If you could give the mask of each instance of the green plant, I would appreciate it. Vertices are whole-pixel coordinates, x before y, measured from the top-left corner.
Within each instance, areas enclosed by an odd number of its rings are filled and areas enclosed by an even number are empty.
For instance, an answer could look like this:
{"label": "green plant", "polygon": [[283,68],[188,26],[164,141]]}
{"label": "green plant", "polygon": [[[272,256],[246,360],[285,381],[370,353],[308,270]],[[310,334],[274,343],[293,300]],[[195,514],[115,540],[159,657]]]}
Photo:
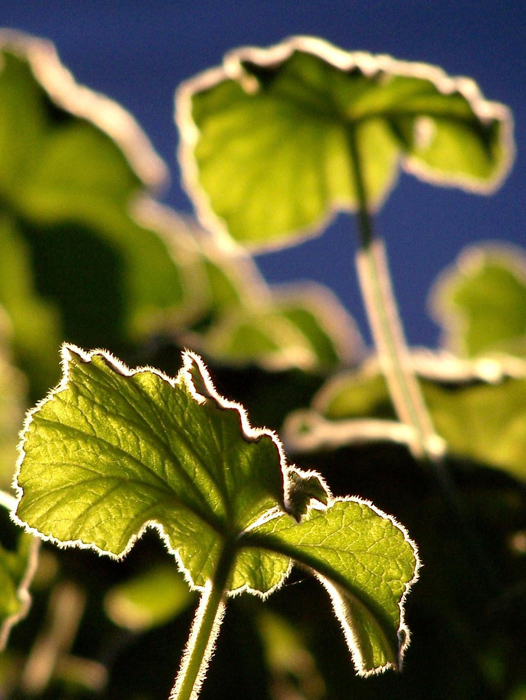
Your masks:
{"label": "green plant", "polygon": [[[2,680],[12,697],[166,697],[173,641],[182,638],[191,594],[146,531],[156,528],[191,589],[202,594],[171,698],[197,698],[229,597],[223,647],[238,650],[235,681],[214,680],[214,665],[202,697],[381,697],[519,698],[526,685],[523,637],[526,511],[524,450],[526,446],[525,385],[524,267],[514,255],[482,247],[463,255],[476,262],[449,271],[435,286],[432,303],[457,357],[410,351],[406,345],[389,277],[384,243],[374,230],[373,217],[394,184],[399,167],[434,182],[487,193],[501,183],[513,161],[511,118],[505,107],[485,100],[471,80],[450,78],[436,67],[341,51],[317,39],[297,37],[269,49],[241,49],[227,56],[223,67],[198,76],[178,90],[182,172],[201,221],[216,237],[155,202],[149,190],[163,172],[135,122],[115,105],[78,89],[46,43],[4,32],[0,78],[0,299],[11,325],[1,329],[3,504],[23,531],[6,521],[0,559],[0,611],[4,638],[28,611],[28,588],[36,566],[38,537],[62,548],[44,544],[34,584],[35,607],[49,605],[50,627],[31,643],[31,615],[13,631]],[[356,212],[360,242],[357,265],[377,355],[366,360],[354,325],[330,293],[316,288],[281,292],[267,286],[246,250],[288,245],[317,232],[336,208]],[[289,586],[292,562],[313,573],[329,594],[359,675],[372,675],[365,683],[350,674],[317,588]],[[129,662],[121,673],[92,645],[118,626],[127,629],[128,658],[156,650],[140,681]],[[413,649],[401,674],[376,672],[400,667],[409,639],[404,617],[406,596],[419,571],[416,548],[399,519],[419,544],[425,567],[413,594]],[[19,452],[15,497],[8,492],[16,430],[26,391],[38,405],[28,413]],[[57,378],[53,359],[62,336],[63,380],[42,400],[44,393]],[[109,556],[89,565],[65,550],[80,548]],[[85,605],[90,610],[87,633],[69,649]],[[206,356],[215,381],[197,352],[186,350],[175,378],[176,358],[184,345]],[[275,431],[279,429],[300,467],[290,464]],[[242,591],[267,599],[263,613]],[[106,347],[127,361],[125,365],[107,350],[82,351],[79,346]],[[16,650],[29,655],[21,673]],[[148,635],[158,631],[161,642],[148,646]],[[117,571],[110,563],[128,555]]]}

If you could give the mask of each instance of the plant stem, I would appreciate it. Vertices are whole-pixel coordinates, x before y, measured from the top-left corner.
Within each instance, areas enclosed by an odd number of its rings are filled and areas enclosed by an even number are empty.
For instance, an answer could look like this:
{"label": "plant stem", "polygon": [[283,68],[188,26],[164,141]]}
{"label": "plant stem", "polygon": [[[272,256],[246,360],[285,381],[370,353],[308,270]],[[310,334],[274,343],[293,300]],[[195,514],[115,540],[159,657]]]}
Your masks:
{"label": "plant stem", "polygon": [[361,158],[354,130],[349,129],[349,144],[358,201],[357,215],[360,238],[360,247],[356,258],[358,274],[365,305],[382,372],[387,382],[390,395],[400,421],[413,428],[415,439],[410,446],[413,456],[431,466],[452,516],[456,519],[472,558],[478,565],[481,577],[490,590],[496,590],[498,578],[493,566],[488,560],[482,543],[465,512],[461,499],[447,467],[445,442],[435,431],[417,379],[403,330],[391,282],[384,243],[375,233],[368,203],[368,199]]}
{"label": "plant stem", "polygon": [[360,247],[356,257],[357,269],[363,297],[381,369],[385,377],[396,412],[400,420],[414,429],[415,437],[411,448],[415,457],[436,463],[441,460],[445,452],[444,444],[435,431],[415,374],[399,316],[389,273],[384,243],[375,233],[369,209],[361,159],[354,131],[352,128],[349,133],[349,141],[358,201],[357,215],[360,238]]}
{"label": "plant stem", "polygon": [[17,501],[15,497],[8,493],[0,489],[0,505],[11,511],[15,510],[17,505]]}
{"label": "plant stem", "polygon": [[226,543],[220,556],[216,570],[212,580],[208,581],[203,591],[199,605],[196,611],[191,631],[176,680],[170,695],[170,700],[196,700],[206,673],[210,659],[213,653],[215,644],[224,613],[225,605],[225,591],[235,558],[236,549],[233,545]]}

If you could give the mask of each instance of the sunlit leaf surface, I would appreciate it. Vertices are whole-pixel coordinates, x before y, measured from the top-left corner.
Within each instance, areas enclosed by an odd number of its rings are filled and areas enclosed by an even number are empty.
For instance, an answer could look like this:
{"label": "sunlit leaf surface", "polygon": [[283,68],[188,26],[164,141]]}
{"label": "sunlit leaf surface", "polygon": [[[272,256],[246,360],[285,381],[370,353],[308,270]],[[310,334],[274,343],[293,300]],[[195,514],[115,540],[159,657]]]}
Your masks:
{"label": "sunlit leaf surface", "polygon": [[523,249],[504,246],[482,244],[468,248],[461,253],[455,264],[441,275],[431,292],[433,310],[444,330],[444,340],[447,347],[464,356],[472,357],[486,353],[505,353],[526,356],[526,253]]}
{"label": "sunlit leaf surface", "polygon": [[[157,527],[191,581],[201,587],[214,572],[224,540],[235,537],[269,509],[283,504],[283,480],[280,451],[273,436],[264,431],[252,431],[239,407],[217,396],[198,357],[186,354],[185,364],[175,380],[149,369],[129,370],[105,353],[84,354],[72,347],[64,348],[65,378],[57,390],[32,413],[26,428],[18,484],[21,497],[16,516],[45,537],[119,557],[124,555],[147,525]],[[234,572],[232,587],[248,586],[263,590],[267,582],[265,571],[253,570],[245,559],[239,562],[243,583]],[[273,558],[268,572],[272,586],[278,584],[290,565],[287,558]],[[264,552],[257,564],[265,565]]]}
{"label": "sunlit leaf surface", "polygon": [[358,159],[364,175],[367,199],[371,206],[380,206],[393,185],[400,165],[418,176],[436,182],[482,192],[495,188],[507,171],[512,158],[511,119],[505,106],[485,100],[474,83],[466,78],[450,78],[437,67],[358,52],[350,54],[316,38],[296,37],[268,49],[243,48],[226,55],[223,67],[208,71],[180,87],[178,99],[178,121],[182,135],[181,159],[187,187],[206,223],[253,247],[266,247],[293,243],[301,234],[317,228],[335,210],[355,210],[358,200],[354,169]]}
{"label": "sunlit leaf surface", "polygon": [[317,305],[302,297],[283,309],[247,255],[232,255],[208,242],[200,229],[154,201],[148,194],[162,181],[163,166],[130,114],[111,101],[76,84],[58,59],[51,44],[11,32],[1,32],[0,41],[0,300],[12,318],[16,359],[29,376],[33,396],[42,396],[57,379],[55,357],[62,338],[81,346],[121,348],[154,332],[174,334],[181,344],[188,344],[223,361],[276,368],[297,367],[319,370],[348,361],[356,349],[356,336],[351,321],[335,299],[327,306],[326,293]]}
{"label": "sunlit leaf surface", "polygon": [[407,642],[407,633],[403,618],[403,602],[405,595],[414,579],[418,561],[414,545],[409,541],[405,530],[386,515],[369,504],[357,499],[334,499],[326,509],[310,508],[305,518],[298,524],[288,516],[282,516],[256,528],[252,534],[256,538],[263,537],[262,543],[288,555],[300,564],[313,570],[330,593],[335,611],[341,623],[358,672],[365,675],[390,667],[399,668]]}
{"label": "sunlit leaf surface", "polygon": [[17,483],[19,498],[16,514],[19,522],[43,537],[68,546],[89,547],[113,557],[123,557],[147,526],[156,527],[192,585],[200,587],[212,578],[224,547],[236,547],[237,551],[229,582],[229,591],[248,590],[265,596],[282,583],[289,572],[292,559],[314,571],[329,591],[359,673],[368,673],[390,666],[397,667],[405,646],[406,632],[403,620],[403,602],[418,565],[416,549],[401,526],[370,504],[356,499],[334,500],[319,474],[287,465],[278,439],[268,431],[251,429],[243,409],[218,395],[200,358],[186,352],[183,367],[174,380],[150,368],[130,370],[102,350],[86,354],[72,346],[64,346],[64,379],[54,392],[29,414],[23,438]]}

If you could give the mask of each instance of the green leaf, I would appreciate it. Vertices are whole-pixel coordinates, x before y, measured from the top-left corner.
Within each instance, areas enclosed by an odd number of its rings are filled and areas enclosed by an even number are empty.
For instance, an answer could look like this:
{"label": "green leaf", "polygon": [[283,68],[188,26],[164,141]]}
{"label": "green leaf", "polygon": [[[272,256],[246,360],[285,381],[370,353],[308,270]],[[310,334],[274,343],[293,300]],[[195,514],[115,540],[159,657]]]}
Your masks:
{"label": "green leaf", "polygon": [[21,372],[13,365],[10,338],[10,321],[1,306],[0,309],[0,488],[9,488],[12,482],[17,458],[17,448],[20,428],[27,405],[26,400],[27,382]]}
{"label": "green leaf", "polygon": [[358,157],[364,176],[367,201],[371,207],[379,207],[394,184],[400,165],[420,177],[439,184],[452,185],[484,193],[496,187],[510,167],[513,156],[511,117],[504,106],[484,99],[474,82],[464,78],[451,78],[437,67],[358,52],[350,54],[316,38],[294,37],[269,49],[243,48],[226,55],[223,67],[210,70],[185,83],[178,92],[178,120],[182,137],[180,154],[186,185],[205,224],[255,248],[292,244],[301,236],[320,227],[332,211],[357,209],[358,195],[353,171]]}
{"label": "green leaf", "polygon": [[15,223],[0,211],[0,303],[9,313],[13,329],[13,349],[20,364],[29,375],[30,372],[37,393],[42,394],[56,378],[56,363],[53,359],[60,344],[58,329],[59,325],[56,311],[51,304],[40,297],[34,283],[29,247],[21,237]]}
{"label": "green leaf", "polygon": [[[283,370],[296,367],[309,371],[325,370],[340,366],[345,361],[359,354],[360,340],[349,324],[338,327],[331,325],[330,317],[323,319],[321,314],[304,304],[302,299],[288,303],[241,309],[220,319],[200,338],[196,338],[197,346],[206,354],[220,361],[243,365],[256,364],[271,370]],[[342,341],[346,336],[350,340],[346,346]]]}
{"label": "green leaf", "polygon": [[307,647],[305,636],[296,626],[282,616],[263,609],[257,617],[257,626],[259,635],[263,644],[266,662],[275,684],[286,693],[297,693],[298,687],[303,693],[306,698],[318,697],[324,684],[314,661]]}
{"label": "green leaf", "polygon": [[131,116],[111,100],[77,85],[58,59],[51,44],[13,32],[0,32],[0,300],[12,319],[16,357],[31,379],[34,393],[42,395],[57,380],[56,365],[52,360],[64,335],[71,342],[94,346],[119,347],[146,334],[159,314],[186,304],[194,270],[179,261],[179,249],[185,247],[187,235],[172,228],[172,239],[169,243],[155,225],[138,222],[149,190],[162,184],[166,169]]}
{"label": "green leaf", "polygon": [[[508,471],[515,476],[526,478],[526,364],[514,358],[482,359],[474,361],[461,361],[450,356],[414,353],[412,359],[437,433],[445,440],[453,454]],[[291,417],[285,430],[285,441],[297,449],[316,449],[323,445],[340,445],[375,440],[391,440],[408,443],[412,438],[411,431],[396,421],[385,381],[375,361],[371,362],[358,373],[344,373],[329,381],[313,400],[313,411],[302,411]]]}
{"label": "green leaf", "polygon": [[170,565],[160,564],[110,589],[105,598],[104,605],[107,614],[114,623],[120,626],[133,631],[144,631],[166,623],[172,619],[186,608],[190,604],[192,597],[185,582],[180,574]]}
{"label": "green leaf", "polygon": [[308,510],[308,507],[313,500],[325,506],[327,506],[331,496],[327,486],[321,476],[316,471],[306,472],[291,467],[288,471],[289,482],[287,495],[289,504],[289,511],[296,519],[299,523]]}
{"label": "green leaf", "polygon": [[[29,415],[23,437],[22,454],[18,477],[19,502],[17,520],[42,536],[71,546],[89,547],[114,557],[123,557],[147,526],[157,528],[192,584],[201,587],[211,577],[225,542],[234,539],[271,508],[284,507],[281,446],[271,432],[251,428],[241,407],[218,396],[200,358],[188,352],[184,356],[184,365],[175,380],[147,367],[131,371],[104,351],[86,354],[72,346],[63,347],[64,379],[57,389]],[[264,593],[282,581],[291,566],[286,558],[261,553],[256,564],[240,555],[230,588],[249,587]]]}
{"label": "green leaf", "polygon": [[[28,589],[36,569],[39,545],[39,540],[15,527],[5,516],[5,511],[1,506],[11,508],[11,501],[15,502],[13,498],[4,492],[0,492],[0,509],[1,513],[0,550],[0,651],[5,648],[12,627],[25,617],[29,609],[31,601]],[[15,543],[14,548],[5,546],[6,539]]]}
{"label": "green leaf", "polygon": [[[408,639],[403,619],[403,602],[419,566],[415,547],[399,524],[367,502],[356,499],[333,499],[321,476],[286,464],[280,443],[270,431],[252,429],[243,408],[219,396],[201,359],[192,353],[184,353],[184,365],[174,380],[149,367],[130,370],[103,350],[87,354],[73,346],[63,346],[64,377],[60,385],[28,415],[22,441],[17,486],[19,498],[15,520],[37,535],[66,546],[88,547],[115,558],[123,557],[147,527],[156,527],[192,587],[205,587],[228,558],[232,568],[224,573],[228,592],[248,591],[264,596],[283,583],[290,570],[292,559],[314,571],[330,593],[359,673],[365,674],[399,665]],[[152,614],[163,617],[174,606],[165,602]],[[131,594],[142,599],[142,583]]]}
{"label": "green leaf", "polygon": [[391,518],[370,504],[359,499],[332,499],[327,507],[310,507],[304,519],[299,524],[287,515],[281,515],[251,530],[248,536],[258,545],[286,555],[313,571],[330,593],[335,613],[340,621],[358,673],[364,675],[380,672],[389,667],[399,670],[408,641],[408,633],[404,621],[404,600],[412,584],[416,580],[419,563],[416,548],[403,528]]}
{"label": "green leaf", "polygon": [[481,244],[464,249],[451,268],[446,270],[438,279],[431,292],[431,301],[434,314],[443,329],[445,345],[458,354],[470,357],[495,352],[526,356],[526,253],[523,249],[507,246]]}
{"label": "green leaf", "polygon": [[206,279],[201,286],[205,296],[194,319],[190,321],[191,331],[178,330],[182,344],[189,345],[209,357],[224,363],[239,365],[254,364],[272,370],[281,370],[296,367],[309,371],[323,371],[356,361],[362,352],[362,342],[353,320],[335,296],[326,287],[312,283],[299,285],[268,286],[251,257],[242,252],[225,250],[218,246],[215,240],[194,226],[193,231],[204,265]]}

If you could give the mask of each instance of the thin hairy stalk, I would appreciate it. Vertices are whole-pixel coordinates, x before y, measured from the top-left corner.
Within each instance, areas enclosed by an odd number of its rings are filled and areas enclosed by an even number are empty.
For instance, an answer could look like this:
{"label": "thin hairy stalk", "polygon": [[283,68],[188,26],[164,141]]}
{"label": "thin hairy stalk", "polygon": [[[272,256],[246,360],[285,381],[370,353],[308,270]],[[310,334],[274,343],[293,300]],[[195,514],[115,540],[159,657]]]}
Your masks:
{"label": "thin hairy stalk", "polygon": [[207,671],[208,665],[213,653],[225,609],[225,590],[235,557],[235,549],[226,544],[212,580],[207,582],[194,618],[189,638],[183,656],[175,684],[170,694],[170,700],[196,700]]}
{"label": "thin hairy stalk", "polygon": [[354,131],[349,131],[349,144],[351,151],[358,202],[357,216],[360,239],[360,247],[356,257],[358,274],[365,305],[382,372],[385,376],[395,409],[400,420],[414,429],[415,433],[412,450],[415,457],[435,462],[441,461],[445,451],[444,443],[436,434],[413,369],[410,355],[398,312],[388,268],[384,243],[375,233],[368,205],[368,200],[359,150]]}

